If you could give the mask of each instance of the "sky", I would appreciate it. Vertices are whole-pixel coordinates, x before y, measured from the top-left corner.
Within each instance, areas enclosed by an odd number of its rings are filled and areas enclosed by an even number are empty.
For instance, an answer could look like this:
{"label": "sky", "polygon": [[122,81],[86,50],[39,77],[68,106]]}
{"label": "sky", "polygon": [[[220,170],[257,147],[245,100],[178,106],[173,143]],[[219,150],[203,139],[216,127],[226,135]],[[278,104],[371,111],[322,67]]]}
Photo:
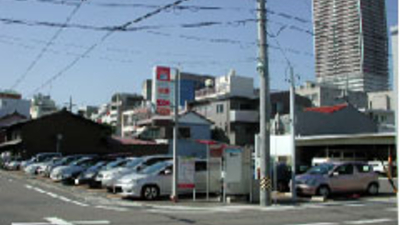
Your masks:
{"label": "sky", "polygon": [[[257,87],[259,78],[256,70],[257,42],[256,5],[256,0],[191,0],[181,5],[186,7],[167,10],[130,25],[131,30],[110,32],[98,29],[120,26],[155,10],[155,7],[171,3],[175,0],[86,0],[78,7],[79,0],[0,0],[0,90],[9,89],[13,87],[26,98],[31,98],[34,93],[50,94],[59,106],[63,106],[71,97],[76,105],[100,105],[110,101],[112,94],[118,92],[141,93],[142,82],[152,77],[153,67],[157,65],[176,67],[186,72],[218,76],[225,75],[233,68],[239,76],[253,77]],[[314,67],[311,0],[267,0],[268,16],[269,20],[268,27],[270,87],[275,90],[287,90],[287,60],[293,65],[295,74],[298,75],[297,83],[303,83],[308,80],[315,80]],[[398,25],[398,0],[386,0],[388,27]],[[69,26],[60,29],[67,19]],[[38,58],[43,49],[47,50]],[[53,44],[47,44],[54,38]]]}

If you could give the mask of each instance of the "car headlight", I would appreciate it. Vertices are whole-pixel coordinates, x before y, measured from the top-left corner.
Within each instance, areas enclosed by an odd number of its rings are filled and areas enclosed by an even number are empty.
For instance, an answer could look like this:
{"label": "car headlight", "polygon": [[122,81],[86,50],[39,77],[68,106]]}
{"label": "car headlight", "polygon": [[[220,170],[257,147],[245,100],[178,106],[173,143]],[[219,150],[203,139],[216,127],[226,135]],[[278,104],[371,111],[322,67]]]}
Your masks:
{"label": "car headlight", "polygon": [[309,179],[308,181],[307,179],[305,183],[310,186],[316,186],[317,184],[317,180],[315,179]]}
{"label": "car headlight", "polygon": [[92,173],[86,173],[85,176],[85,177],[89,178],[87,177],[92,177],[96,174]]}

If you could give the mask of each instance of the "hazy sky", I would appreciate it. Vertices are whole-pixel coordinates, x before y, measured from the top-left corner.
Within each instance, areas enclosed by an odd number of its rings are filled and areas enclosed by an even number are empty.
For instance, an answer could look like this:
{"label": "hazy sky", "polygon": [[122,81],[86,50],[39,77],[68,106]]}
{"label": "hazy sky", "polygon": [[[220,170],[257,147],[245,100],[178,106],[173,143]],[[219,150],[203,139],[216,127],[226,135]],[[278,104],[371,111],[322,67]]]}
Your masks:
{"label": "hazy sky", "polygon": [[[128,28],[146,28],[133,31],[115,32],[104,41],[96,46],[87,57],[79,59],[74,66],[64,71],[67,66],[105,35],[106,31],[93,30],[94,27],[109,27],[121,25],[154,10],[154,6],[166,5],[174,0],[86,0],[70,20],[71,27],[64,28],[55,41],[31,69],[29,67],[50,39],[58,31],[57,25],[63,24],[74,9],[79,0],[0,0],[0,89],[10,89],[21,76],[25,77],[15,89],[28,98],[38,89],[42,93],[51,95],[61,106],[72,96],[76,104],[95,105],[108,102],[114,92],[141,92],[142,81],[151,78],[153,65],[176,66],[187,72],[219,76],[225,74],[231,69],[235,69],[238,75],[253,77],[257,87],[258,79],[256,68],[257,46],[255,45],[257,34],[256,24],[252,19],[256,18],[255,10],[256,0],[192,0],[182,5],[191,7],[166,11],[131,26]],[[270,21],[268,30],[270,34],[269,41],[271,47],[269,51],[271,83],[271,89],[287,89],[286,74],[287,65],[278,45],[282,48],[302,81],[314,80],[314,67],[312,31],[311,0],[268,0],[269,17]],[[387,0],[387,8],[388,26],[398,25],[398,0]],[[53,76],[58,78],[43,86]],[[85,25],[87,29],[76,28],[77,25]],[[36,22],[49,22],[42,26]]]}

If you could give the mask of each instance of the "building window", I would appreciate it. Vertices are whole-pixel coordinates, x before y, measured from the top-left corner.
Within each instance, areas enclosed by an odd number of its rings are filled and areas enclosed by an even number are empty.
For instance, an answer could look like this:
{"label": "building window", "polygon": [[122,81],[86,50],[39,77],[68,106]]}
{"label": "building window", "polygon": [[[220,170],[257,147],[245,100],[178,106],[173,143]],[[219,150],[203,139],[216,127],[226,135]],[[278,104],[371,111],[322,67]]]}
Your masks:
{"label": "building window", "polygon": [[222,113],[223,113],[224,109],[224,108],[223,104],[218,104],[216,110],[217,114]]}
{"label": "building window", "polygon": [[189,127],[179,127],[179,138],[186,139],[192,138],[191,137],[191,131]]}

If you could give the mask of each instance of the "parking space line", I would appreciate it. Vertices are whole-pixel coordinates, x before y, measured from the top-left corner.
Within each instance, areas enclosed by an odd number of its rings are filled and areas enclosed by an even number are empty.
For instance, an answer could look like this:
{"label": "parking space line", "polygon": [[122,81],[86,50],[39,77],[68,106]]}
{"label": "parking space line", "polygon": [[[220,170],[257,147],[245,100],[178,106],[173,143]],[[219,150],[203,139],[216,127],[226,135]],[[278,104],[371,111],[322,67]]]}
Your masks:
{"label": "parking space line", "polygon": [[335,222],[316,222],[318,223],[313,223],[299,224],[290,224],[293,225],[339,225],[339,223]]}
{"label": "parking space line", "polygon": [[73,224],[80,225],[97,225],[110,224],[110,221],[102,220],[98,220],[100,221],[72,221]]}
{"label": "parking space line", "polygon": [[110,210],[122,212],[128,211],[128,209],[119,207],[106,206],[98,205],[100,206],[95,206],[95,208],[103,209],[108,210]]}
{"label": "parking space line", "polygon": [[373,219],[367,220],[351,221],[346,221],[343,223],[347,224],[358,225],[367,224],[384,223],[393,221],[395,220],[387,218],[383,218],[381,219]]}
{"label": "parking space line", "polygon": [[56,217],[50,217],[46,218],[43,218],[52,224],[59,225],[74,225],[74,224],[61,219]]}

